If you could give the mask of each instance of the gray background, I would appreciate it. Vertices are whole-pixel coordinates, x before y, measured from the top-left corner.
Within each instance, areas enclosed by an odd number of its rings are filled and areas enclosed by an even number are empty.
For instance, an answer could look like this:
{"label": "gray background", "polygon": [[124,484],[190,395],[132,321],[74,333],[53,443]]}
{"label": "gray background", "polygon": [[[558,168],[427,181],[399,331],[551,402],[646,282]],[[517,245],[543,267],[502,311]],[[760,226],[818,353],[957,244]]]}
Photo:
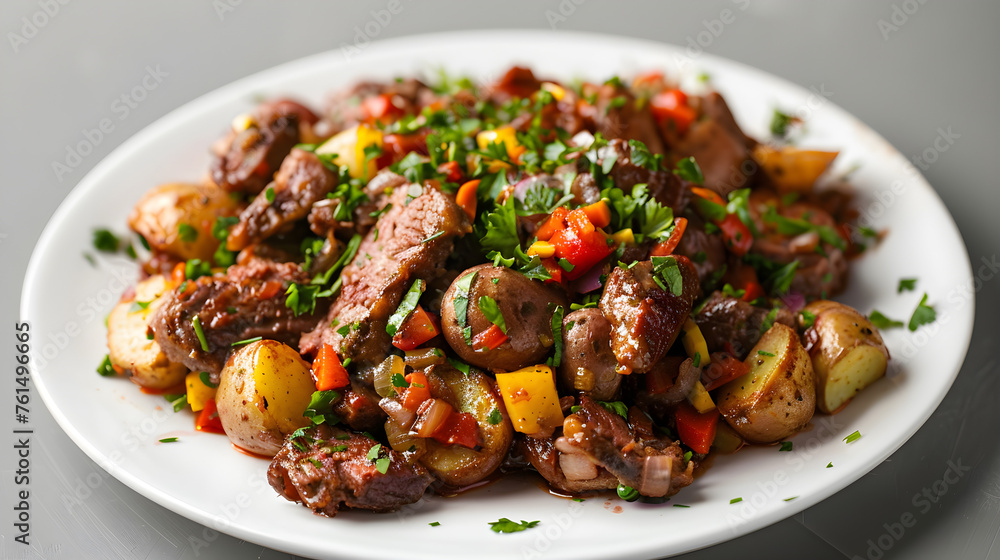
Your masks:
{"label": "gray background", "polygon": [[[860,481],[803,514],[753,534],[692,554],[691,558],[737,557],[1000,558],[1000,451],[998,447],[998,286],[984,260],[995,263],[1000,242],[1000,194],[995,177],[1000,149],[1000,32],[1000,3],[923,1],[813,3],[739,0],[748,7],[705,50],[755,66],[805,86],[823,83],[835,102],[876,129],[907,156],[918,156],[931,147],[941,128],[959,136],[924,172],[957,220],[979,279],[976,327],[971,349],[954,387],[931,419],[902,449]],[[85,173],[125,139],[174,108],[235,79],[283,62],[348,44],[386,1],[271,3],[232,0],[169,2],[56,2],[56,0],[0,2],[0,124],[0,255],[3,265],[0,311],[8,330],[16,319],[23,273],[37,237],[56,206]],[[148,501],[105,474],[64,435],[36,398],[31,413],[36,436],[32,454],[33,521],[30,548],[13,542],[12,398],[0,408],[0,558],[281,558],[287,555],[223,535],[199,551],[187,539],[202,528]],[[477,3],[403,1],[404,11],[379,31],[379,38],[446,30],[501,27],[553,28],[551,14],[568,13],[555,28],[604,32],[685,45],[734,2],[615,2],[554,0]],[[150,65],[170,75],[107,134],[78,166],[58,180],[51,166],[103,118],[122,116],[111,108],[114,100],[137,85]],[[24,17],[45,23],[23,44],[13,45],[10,33],[23,33]],[[0,347],[0,363],[12,371],[12,330]],[[4,374],[0,394],[13,395],[13,379]],[[950,463],[961,466],[962,477],[946,476]],[[904,515],[916,523],[907,529],[898,524]],[[53,16],[43,17],[45,2],[52,5]],[[81,498],[78,505],[68,505],[69,495]]]}

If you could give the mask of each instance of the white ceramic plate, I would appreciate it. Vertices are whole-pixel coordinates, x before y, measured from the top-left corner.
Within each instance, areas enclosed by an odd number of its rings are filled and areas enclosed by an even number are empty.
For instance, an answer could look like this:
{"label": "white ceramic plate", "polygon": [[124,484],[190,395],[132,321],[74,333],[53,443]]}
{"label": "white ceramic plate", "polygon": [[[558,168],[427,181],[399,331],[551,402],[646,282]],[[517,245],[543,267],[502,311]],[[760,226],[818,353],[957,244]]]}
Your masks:
{"label": "white ceramic plate", "polygon": [[[970,264],[954,222],[929,185],[885,140],[825,98],[821,83],[808,90],[753,69],[706,55],[691,56],[681,48],[622,38],[566,33],[476,32],[404,38],[365,46],[358,52],[335,51],[292,62],[233,83],[174,111],[120,146],[80,182],[59,208],[41,236],[27,271],[22,309],[34,332],[35,385],[60,425],[89,456],[130,487],[167,508],[207,526],[265,546],[312,557],[416,558],[533,556],[587,558],[645,558],[666,556],[724,541],[784,519],[828,497],[868,472],[903,444],[931,414],[950,387],[964,359],[973,323]],[[866,313],[876,307],[891,317],[908,318],[921,293],[928,292],[939,314],[938,322],[913,334],[901,328],[885,333],[893,358],[890,376],[864,392],[837,417],[817,416],[811,429],[794,437],[792,453],[765,446],[718,459],[708,472],[668,503],[657,506],[594,498],[581,503],[549,496],[527,477],[512,479],[451,499],[430,496],[396,514],[341,513],[336,519],[321,518],[275,495],[265,482],[266,462],[235,452],[222,436],[194,432],[190,413],[174,414],[161,397],[142,394],[128,381],[101,378],[93,371],[106,351],[102,319],[137,272],[127,260],[102,257],[93,268],[80,255],[89,249],[91,228],[109,225],[122,231],[128,210],[147,189],[162,182],[200,179],[208,166],[207,149],[237,114],[251,108],[256,97],[288,94],[317,104],[326,92],[365,77],[386,78],[444,69],[485,78],[493,77],[513,63],[530,64],[541,76],[603,78],[659,68],[694,85],[700,72],[708,72],[748,133],[764,138],[774,106],[805,115],[809,132],[803,144],[841,150],[836,173],[860,164],[852,179],[861,191],[861,208],[873,225],[891,232],[883,243],[853,265],[850,290],[841,298]],[[493,534],[486,523],[501,518],[542,521],[538,528],[510,535]],[[898,278],[919,277],[918,293],[896,294]],[[859,429],[862,439],[847,445],[842,439]],[[177,435],[181,442],[161,445],[159,438]],[[208,546],[214,534],[208,529],[200,537]]]}

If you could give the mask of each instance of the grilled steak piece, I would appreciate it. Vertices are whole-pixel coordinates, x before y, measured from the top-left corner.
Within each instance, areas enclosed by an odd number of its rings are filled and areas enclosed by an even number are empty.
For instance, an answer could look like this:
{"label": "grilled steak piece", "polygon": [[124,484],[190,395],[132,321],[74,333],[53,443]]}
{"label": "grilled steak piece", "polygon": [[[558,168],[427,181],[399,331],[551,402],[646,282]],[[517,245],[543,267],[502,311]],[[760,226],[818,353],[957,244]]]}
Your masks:
{"label": "grilled steak piece", "polygon": [[[208,371],[213,382],[218,382],[220,373],[234,342],[260,336],[294,346],[303,332],[312,329],[325,309],[319,306],[316,315],[302,315],[297,317],[286,307],[284,294],[290,284],[308,282],[309,278],[296,263],[280,263],[252,258],[245,263],[231,266],[225,275],[206,276],[190,282],[185,292],[172,291],[151,321],[155,339],[171,362],[182,363],[193,371]],[[193,324],[194,317],[198,318],[208,350],[204,350]]]}
{"label": "grilled steak piece", "polygon": [[303,140],[300,126],[309,126],[317,122],[318,118],[311,110],[296,102],[288,100],[278,100],[260,105],[252,113],[253,120],[248,127],[242,130],[233,130],[214,147],[215,155],[210,168],[213,181],[227,191],[257,194],[271,181],[272,176],[295,145]]}
{"label": "grilled steak piece", "polygon": [[[445,273],[443,265],[452,250],[455,238],[471,231],[468,217],[451,199],[434,188],[411,184],[394,190],[388,202],[392,205],[362,242],[355,259],[342,273],[343,287],[339,296],[331,306],[326,320],[301,338],[300,349],[303,353],[316,354],[323,343],[331,344],[343,359],[351,359],[362,367],[376,365],[388,355],[392,338],[385,332],[389,317],[394,313],[405,293],[416,279],[431,280]],[[347,326],[345,335],[337,331]]]}
{"label": "grilled steak piece", "polygon": [[[649,418],[634,406],[628,413],[628,421],[616,413],[609,411],[589,396],[581,396],[579,402],[579,408],[565,419],[562,436],[541,440],[524,438],[522,449],[534,468],[555,488],[570,492],[615,488],[620,483],[636,489],[645,496],[657,497],[671,496],[693,481],[694,462],[683,460],[684,452],[677,442],[655,435]],[[585,465],[578,464],[580,460],[590,461],[596,468],[589,473]],[[579,478],[591,474],[589,478]]]}
{"label": "grilled steak piece", "polygon": [[323,165],[315,154],[303,150],[295,149],[284,159],[274,181],[267,186],[240,215],[240,221],[231,229],[227,242],[227,248],[232,251],[238,251],[253,243],[263,240],[309,214],[313,204],[326,199],[326,195],[334,190],[337,185],[337,177]]}
{"label": "grilled steak piece", "polygon": [[282,448],[273,459],[268,469],[268,482],[279,494],[289,500],[300,503],[318,514],[333,517],[341,506],[382,512],[391,511],[419,500],[433,480],[424,467],[406,462],[401,455],[383,444],[378,451],[379,458],[389,458],[388,467],[385,473],[380,473],[375,460],[368,459],[369,451],[379,443],[365,436],[323,425],[308,429],[301,437],[287,439]]}
{"label": "grilled steak piece", "polygon": [[620,365],[634,372],[645,373],[664,356],[675,340],[690,313],[693,302],[701,295],[697,274],[689,259],[682,256],[674,256],[682,278],[682,291],[679,296],[661,288],[657,281],[651,261],[642,261],[629,268],[615,267],[609,276],[605,290],[600,300],[599,308],[611,324],[612,349]]}
{"label": "grilled steak piece", "polygon": [[[762,328],[770,310],[754,306],[737,298],[723,295],[721,291],[714,291],[700,311],[693,318],[704,336],[710,352],[727,351],[727,343],[736,357],[743,360],[763,333]],[[780,323],[795,327],[794,316],[787,308],[781,307],[773,318],[773,322]]]}

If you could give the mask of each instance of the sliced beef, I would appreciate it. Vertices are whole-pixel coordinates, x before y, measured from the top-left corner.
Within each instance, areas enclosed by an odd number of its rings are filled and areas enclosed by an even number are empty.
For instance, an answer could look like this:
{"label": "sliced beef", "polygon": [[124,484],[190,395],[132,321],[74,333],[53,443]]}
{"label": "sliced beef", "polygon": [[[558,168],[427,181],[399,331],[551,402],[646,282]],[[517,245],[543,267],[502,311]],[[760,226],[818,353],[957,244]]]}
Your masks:
{"label": "sliced beef", "polygon": [[689,258],[697,271],[703,291],[709,291],[725,271],[727,262],[727,254],[723,241],[719,235],[709,235],[705,230],[705,221],[695,212],[687,212],[688,223],[675,252]]}
{"label": "sliced beef", "polygon": [[700,99],[702,118],[693,124],[688,132],[675,146],[678,157],[694,157],[702,170],[705,178],[704,186],[713,190],[724,197],[734,190],[748,186],[755,175],[757,166],[750,157],[756,142],[743,133],[721,95],[713,92]]}
{"label": "sliced beef", "polygon": [[580,391],[596,399],[606,401],[614,400],[621,382],[621,377],[616,370],[618,363],[612,350],[611,337],[611,325],[600,310],[595,308],[588,308],[575,311],[566,315],[563,324],[563,355],[559,373],[559,380],[565,395],[576,391]]}
{"label": "sliced beef", "polygon": [[634,95],[624,86],[607,83],[602,85],[583,84],[583,98],[594,101],[581,107],[581,113],[588,128],[601,133],[606,139],[635,139],[645,144],[653,154],[664,154],[666,150],[657,128],[656,121],[650,111],[649,103],[638,103]]}
{"label": "sliced beef", "polygon": [[[343,359],[349,358],[363,367],[377,364],[385,358],[390,348],[391,338],[386,332],[387,322],[411,284],[418,278],[429,281],[444,273],[444,264],[453,248],[455,238],[471,231],[468,217],[450,198],[434,188],[412,185],[395,189],[388,203],[392,205],[362,242],[356,257],[342,272],[343,287],[339,296],[331,306],[326,319],[313,331],[302,336],[299,349],[305,353],[315,354],[323,343],[331,344]],[[346,335],[336,332],[344,326],[348,327]]]}
{"label": "sliced beef", "polygon": [[[303,332],[312,329],[325,309],[323,300],[318,301],[317,314],[296,316],[285,305],[285,292],[290,284],[308,282],[308,278],[296,263],[280,263],[251,258],[243,264],[238,264],[229,268],[225,275],[207,276],[189,282],[185,292],[171,291],[163,305],[152,318],[151,325],[156,340],[170,361],[182,363],[193,371],[208,371],[213,382],[217,381],[234,342],[260,336],[294,346]],[[193,325],[195,316],[199,321],[209,350],[204,351]]]}
{"label": "sliced beef", "polygon": [[848,276],[848,264],[843,250],[821,240],[817,232],[811,231],[792,236],[782,234],[777,223],[767,219],[760,208],[775,207],[778,215],[786,218],[800,220],[837,231],[838,224],[825,209],[813,203],[802,201],[785,206],[781,204],[776,195],[754,191],[751,195],[750,208],[763,232],[762,236],[755,239],[751,252],[762,256],[775,263],[784,264],[799,261],[789,290],[805,295],[807,299],[827,298],[838,294],[846,287]]}
{"label": "sliced beef", "polygon": [[[662,274],[654,271],[651,261],[642,261],[629,268],[616,267],[612,270],[598,307],[612,325],[612,348],[620,366],[636,373],[645,373],[663,356],[674,342],[690,313],[693,303],[701,294],[696,270],[686,257],[676,256],[677,267],[681,274],[683,286],[681,294],[677,295],[660,287],[654,274]],[[660,283],[667,284],[661,278]]]}
{"label": "sliced beef", "polygon": [[[380,117],[391,121],[394,117],[418,114],[422,108],[436,98],[434,92],[422,82],[413,78],[404,80],[384,82],[362,81],[351,87],[336,92],[329,97],[324,110],[325,118],[330,122],[333,132],[344,130],[360,123],[371,121]],[[366,105],[365,100],[381,96],[388,102],[386,107],[376,107],[380,104]],[[383,115],[373,115],[370,109],[377,109]]]}
{"label": "sliced beef", "polygon": [[326,199],[326,195],[334,190],[337,185],[337,177],[323,165],[315,154],[303,150],[295,149],[285,158],[273,182],[268,185],[240,215],[240,221],[231,229],[227,242],[227,249],[237,252],[250,244],[263,240],[307,215],[314,204]]}
{"label": "sliced beef", "polygon": [[615,186],[629,194],[637,184],[644,184],[653,199],[665,206],[671,207],[678,216],[687,205],[689,195],[687,190],[682,187],[682,183],[672,172],[661,169],[652,172],[646,167],[636,163],[632,148],[626,140],[616,139],[610,141],[607,146],[599,150],[599,161],[605,162],[607,158],[615,158],[615,162],[611,169],[610,176]]}
{"label": "sliced beef", "polygon": [[[730,349],[735,356],[741,359],[745,357],[763,334],[762,328],[770,312],[769,309],[754,306],[749,303],[730,296],[723,295],[721,291],[714,291],[694,318],[706,340],[710,352],[726,351]],[[794,316],[788,309],[780,307],[773,318],[773,322],[783,323],[794,327]]]}
{"label": "sliced beef", "polygon": [[[634,408],[629,411],[629,421],[606,409],[592,398],[584,396],[579,399],[579,408],[564,421],[563,435],[554,441],[553,448],[561,455],[558,460],[565,479],[567,455],[572,456],[580,455],[614,477],[618,483],[637,489],[642,495],[652,497],[665,497],[673,495],[693,481],[694,461],[684,461],[684,452],[677,442],[654,435],[651,423],[642,412]],[[601,479],[600,471],[591,480],[575,481],[578,486],[589,482],[603,485],[607,479]],[[546,456],[539,453],[533,454],[528,451],[533,464]],[[541,474],[552,473],[553,469],[548,468]],[[575,467],[573,472],[581,472],[585,469]],[[549,482],[560,482],[557,476]]]}
{"label": "sliced beef", "polygon": [[513,98],[527,98],[540,89],[541,83],[529,68],[514,66],[507,71],[500,79],[493,83],[486,85],[483,89],[483,96],[498,104],[502,104]]}
{"label": "sliced beef", "polygon": [[751,151],[757,143],[755,140],[745,134],[740,127],[722,95],[717,92],[710,92],[701,99],[700,108],[705,118],[715,121],[734,139],[742,140],[745,146]]}
{"label": "sliced beef", "polygon": [[288,100],[280,100],[260,105],[252,114],[253,119],[245,129],[239,130],[234,129],[214,147],[215,156],[211,165],[212,180],[219,186],[229,191],[257,194],[271,181],[272,176],[295,145],[303,140],[302,127],[308,127],[317,122],[318,118],[311,110],[296,102]]}
{"label": "sliced beef", "polygon": [[389,458],[389,464],[385,473],[379,472],[375,461],[368,459],[369,451],[379,443],[368,437],[323,425],[308,429],[302,436],[287,440],[268,468],[268,482],[281,496],[310,508],[317,514],[333,517],[341,507],[387,512],[418,501],[434,480],[421,465],[408,463],[399,453],[384,445],[379,448],[379,458]]}
{"label": "sliced beef", "polygon": [[359,431],[376,431],[382,428],[386,415],[384,411],[378,405],[380,399],[373,387],[354,377],[349,387],[337,390],[343,396],[332,404],[332,409],[336,416],[353,429]]}

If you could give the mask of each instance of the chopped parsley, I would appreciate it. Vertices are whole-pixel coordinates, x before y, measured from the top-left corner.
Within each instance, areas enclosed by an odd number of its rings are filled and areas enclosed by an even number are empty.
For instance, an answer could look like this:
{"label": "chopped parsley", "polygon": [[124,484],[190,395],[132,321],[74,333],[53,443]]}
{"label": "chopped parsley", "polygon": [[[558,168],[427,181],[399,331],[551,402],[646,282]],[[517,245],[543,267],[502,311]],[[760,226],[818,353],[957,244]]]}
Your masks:
{"label": "chopped parsley", "polygon": [[117,252],[121,242],[117,236],[107,229],[100,228],[93,231],[92,243],[95,249],[101,252],[112,253]]}
{"label": "chopped parsley", "polygon": [[317,299],[333,296],[333,289],[322,290],[322,286],[313,284],[301,285],[293,282],[287,289],[285,293],[286,295],[285,306],[293,311],[296,316],[307,314],[313,314],[315,311]]}
{"label": "chopped parsley", "polygon": [[190,280],[194,280],[203,276],[208,276],[212,275],[210,263],[201,260],[196,258],[186,261],[185,266],[185,279]]}
{"label": "chopped parsley", "polygon": [[217,388],[218,384],[210,382],[210,375],[207,371],[203,371],[199,373],[199,378],[202,384],[210,388]]}
{"label": "chopped parsley", "polygon": [[[302,416],[310,419],[313,424],[321,424],[325,422],[332,425],[339,423],[339,418],[332,414],[331,406],[333,402],[340,398],[340,393],[334,390],[327,390],[325,391],[316,391],[312,393],[310,401],[302,415]],[[327,422],[328,415],[330,422]]]}
{"label": "chopped parsley", "polygon": [[105,355],[104,359],[102,361],[99,365],[96,370],[101,376],[113,376],[117,374],[112,365],[109,355]]}
{"label": "chopped parsley", "polygon": [[498,327],[505,335],[507,332],[507,327],[502,313],[496,301],[491,296],[480,296],[478,303],[479,310],[485,318]]}
{"label": "chopped parsley", "polygon": [[472,342],[471,328],[468,324],[469,291],[478,272],[471,272],[458,280],[455,285],[456,289],[453,301],[458,326],[462,328],[463,336],[467,344],[471,346]]}
{"label": "chopped parsley", "polygon": [[899,279],[899,283],[897,289],[897,293],[901,293],[905,291],[914,291],[916,286],[917,278]]}
{"label": "chopped parsley", "polygon": [[269,204],[273,204],[276,197],[275,192],[273,187],[267,187],[264,193],[265,198]]}
{"label": "chopped parsley", "polygon": [[704,176],[701,169],[693,157],[688,157],[678,161],[673,173],[685,181],[701,186],[704,182]]}
{"label": "chopped parsley", "polygon": [[197,230],[189,224],[182,223],[178,225],[178,236],[181,241],[185,243],[191,243],[196,241],[199,235]]}
{"label": "chopped parsley", "polygon": [[782,441],[779,450],[781,452],[789,452],[793,450],[793,442],[787,441]]}
{"label": "chopped parsley", "polygon": [[801,318],[803,326],[806,328],[812,327],[815,323],[816,319],[816,315],[808,310],[800,310],[799,314]]}
{"label": "chopped parsley", "polygon": [[434,527],[440,526],[441,524],[440,522],[434,521],[436,522],[432,522],[428,523],[429,526]]}
{"label": "chopped parsley", "polygon": [[786,136],[788,131],[788,128],[796,118],[783,112],[776,108],[773,112],[772,118],[770,124],[770,131],[773,136],[777,138],[782,138]]}
{"label": "chopped parsley", "polygon": [[680,297],[683,292],[683,278],[676,259],[671,256],[652,256],[651,261],[653,268],[653,279],[665,291],[669,290],[674,295]]}
{"label": "chopped parsley", "polygon": [[928,294],[924,293],[918,305],[911,316],[908,325],[909,331],[916,331],[922,325],[931,323],[936,320],[936,310],[931,306],[927,305]]}
{"label": "chopped parsley", "polygon": [[499,424],[502,420],[502,415],[497,407],[493,409],[488,417],[488,421],[491,425],[495,425]]}
{"label": "chopped parsley", "polygon": [[396,310],[390,318],[386,326],[386,333],[393,337],[405,321],[414,311],[422,294],[426,287],[425,281],[417,279],[412,284],[403,298]]}
{"label": "chopped parsley", "polygon": [[519,523],[513,521],[505,517],[503,517],[497,521],[488,523],[492,531],[496,533],[513,533],[536,527],[540,522],[539,520],[533,521],[527,521],[523,520]]}
{"label": "chopped parsley", "polygon": [[896,328],[904,326],[904,323],[901,321],[890,319],[878,310],[873,310],[869,316],[869,320],[871,321],[872,325],[879,329],[883,329]]}
{"label": "chopped parsley", "polygon": [[779,307],[776,306],[769,311],[764,320],[761,326],[760,332],[763,333],[767,332],[773,325],[777,317]]}
{"label": "chopped parsley", "polygon": [[861,438],[861,434],[860,431],[855,431],[849,435],[844,438],[845,443],[849,444]]}
{"label": "chopped parsley", "polygon": [[628,407],[622,401],[612,401],[608,402],[604,401],[597,401],[602,407],[611,412],[618,415],[627,420],[628,414]]}
{"label": "chopped parsley", "polygon": [[827,466],[824,468],[832,468],[833,466],[832,462],[829,462]]}
{"label": "chopped parsley", "polygon": [[553,338],[554,352],[549,362],[552,367],[557,368],[561,365],[563,350],[563,330],[564,308],[560,305],[555,307],[550,321],[551,333]]}

